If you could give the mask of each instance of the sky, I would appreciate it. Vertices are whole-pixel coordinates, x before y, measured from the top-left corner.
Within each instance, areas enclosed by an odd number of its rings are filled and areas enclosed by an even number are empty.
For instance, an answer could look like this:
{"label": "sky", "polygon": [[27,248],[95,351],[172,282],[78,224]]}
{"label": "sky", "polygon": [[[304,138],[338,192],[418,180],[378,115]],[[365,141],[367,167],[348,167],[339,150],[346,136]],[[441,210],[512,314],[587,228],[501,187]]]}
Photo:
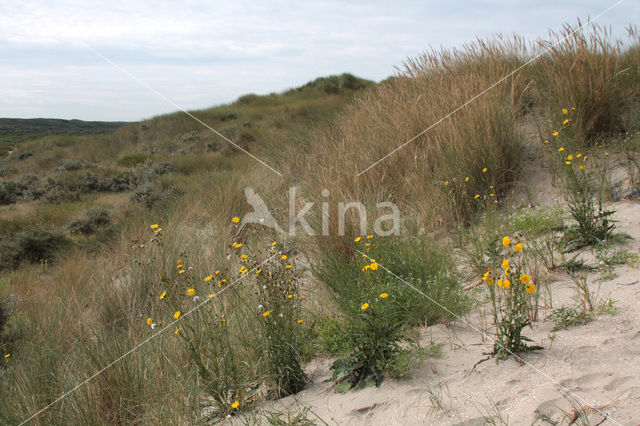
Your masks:
{"label": "sky", "polygon": [[[558,30],[565,24],[594,17],[620,0],[549,1],[545,0],[437,1],[280,1],[142,1],[0,0],[0,117],[34,118],[38,117],[92,120],[134,121],[182,109],[200,109],[232,101],[243,94],[277,92],[301,85],[317,77],[346,72],[377,81],[390,76],[403,61],[431,49],[456,47],[475,39],[516,33],[529,39],[548,38],[548,29]],[[615,37],[625,38],[628,24],[640,22],[640,0],[625,0],[598,18],[597,23],[610,26]]]}

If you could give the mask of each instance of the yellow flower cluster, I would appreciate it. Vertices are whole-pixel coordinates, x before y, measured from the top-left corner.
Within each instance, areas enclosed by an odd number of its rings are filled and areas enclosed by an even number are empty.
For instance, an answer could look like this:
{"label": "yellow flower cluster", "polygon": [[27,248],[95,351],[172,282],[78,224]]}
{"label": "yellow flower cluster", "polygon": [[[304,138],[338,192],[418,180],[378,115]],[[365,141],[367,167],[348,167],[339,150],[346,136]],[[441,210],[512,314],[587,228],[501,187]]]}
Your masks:
{"label": "yellow flower cluster", "polygon": [[[495,282],[499,288],[508,289],[510,288],[512,283],[510,277],[512,265],[510,259],[504,258],[501,263],[502,273],[498,274],[494,274],[491,268],[488,268],[481,279],[490,286]],[[522,242],[514,243],[512,239],[508,236],[502,238],[502,245],[503,247],[512,249],[514,253],[521,253],[524,247]],[[527,293],[531,294],[535,292],[536,288],[529,275],[522,273],[519,278],[520,282],[525,285],[525,289]]]}

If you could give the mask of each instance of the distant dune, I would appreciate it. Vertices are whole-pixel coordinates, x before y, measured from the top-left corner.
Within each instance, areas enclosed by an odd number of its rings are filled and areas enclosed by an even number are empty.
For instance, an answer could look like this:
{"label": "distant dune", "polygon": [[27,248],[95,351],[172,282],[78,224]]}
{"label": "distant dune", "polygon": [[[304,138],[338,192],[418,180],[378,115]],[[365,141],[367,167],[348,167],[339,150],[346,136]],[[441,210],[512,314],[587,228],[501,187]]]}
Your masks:
{"label": "distant dune", "polygon": [[0,118],[0,134],[87,134],[104,133],[113,131],[122,127],[129,123],[125,122],[114,122],[92,121],[72,120],[41,118],[30,119],[8,118]]}

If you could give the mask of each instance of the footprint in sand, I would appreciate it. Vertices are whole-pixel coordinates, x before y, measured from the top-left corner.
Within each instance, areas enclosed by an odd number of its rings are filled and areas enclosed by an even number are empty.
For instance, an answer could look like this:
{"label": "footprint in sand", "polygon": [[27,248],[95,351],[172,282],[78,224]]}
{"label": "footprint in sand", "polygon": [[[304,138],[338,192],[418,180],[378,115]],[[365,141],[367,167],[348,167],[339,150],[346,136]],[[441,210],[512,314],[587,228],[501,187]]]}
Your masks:
{"label": "footprint in sand", "polygon": [[634,376],[625,376],[623,377],[617,377],[612,380],[605,386],[603,388],[608,391],[614,390],[621,391],[625,385],[634,380]]}

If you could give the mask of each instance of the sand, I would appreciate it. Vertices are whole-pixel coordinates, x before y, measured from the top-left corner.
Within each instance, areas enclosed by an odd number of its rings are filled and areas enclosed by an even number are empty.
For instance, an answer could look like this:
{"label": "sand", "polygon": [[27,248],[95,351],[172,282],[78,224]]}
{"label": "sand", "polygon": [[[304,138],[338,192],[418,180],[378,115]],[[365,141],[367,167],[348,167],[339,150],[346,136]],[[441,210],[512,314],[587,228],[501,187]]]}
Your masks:
{"label": "sand", "polygon": [[[514,425],[555,424],[543,421],[542,416],[558,424],[585,424],[576,418],[577,409],[583,411],[590,425],[640,425],[640,270],[626,264],[614,268],[615,278],[600,282],[600,273],[590,273],[589,283],[591,290],[598,290],[598,300],[615,299],[616,315],[601,315],[588,324],[557,331],[552,343],[550,336],[553,325],[550,321],[540,320],[524,334],[546,349],[523,354],[521,363],[512,358],[497,363],[492,359],[476,365],[492,347],[492,342],[482,331],[493,331],[488,316],[477,311],[447,327],[440,325],[420,329],[420,345],[427,346],[433,341],[442,343],[440,357],[428,359],[412,372],[410,378],[400,380],[386,379],[379,388],[373,387],[336,394],[331,381],[330,368],[333,358],[316,358],[305,368],[313,381],[305,390],[295,395],[264,405],[265,411],[293,411],[309,407],[308,418],[319,424],[380,425],[455,424],[465,425],[504,424]],[[629,234],[634,239],[622,247],[632,253],[640,253],[640,202],[621,202],[610,205],[616,210],[617,231]],[[565,275],[559,273],[552,276],[553,307],[575,306],[572,281]],[[550,312],[541,311],[542,318]]]}

